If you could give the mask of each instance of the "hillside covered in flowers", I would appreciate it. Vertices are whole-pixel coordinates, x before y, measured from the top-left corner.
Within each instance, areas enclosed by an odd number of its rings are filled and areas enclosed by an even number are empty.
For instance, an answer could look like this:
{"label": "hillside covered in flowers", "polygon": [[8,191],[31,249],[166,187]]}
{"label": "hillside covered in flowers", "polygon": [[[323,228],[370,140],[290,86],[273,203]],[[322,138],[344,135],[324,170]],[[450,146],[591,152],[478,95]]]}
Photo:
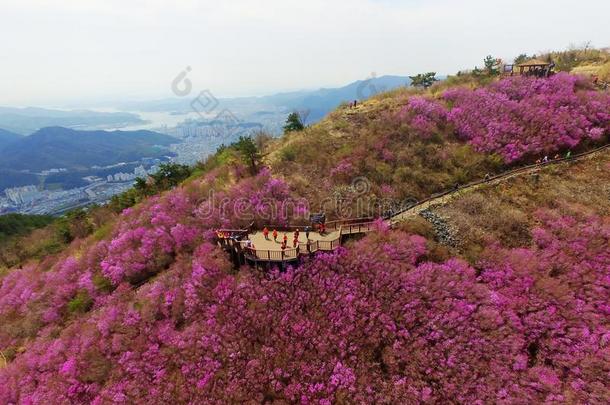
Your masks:
{"label": "hillside covered in flowers", "polygon": [[[0,349],[7,364],[0,369],[0,403],[44,404],[167,403],[271,403],[275,404],[446,403],[484,404],[575,403],[605,404],[610,400],[610,215],[608,208],[610,157],[607,151],[582,161],[546,167],[535,177],[521,178],[477,191],[433,210],[444,218],[460,243],[452,247],[442,243],[432,225],[420,216],[392,228],[379,219],[376,231],[331,253],[319,254],[281,272],[233,266],[227,253],[214,243],[215,229],[266,221],[273,210],[289,201],[307,201],[306,205],[293,204],[288,215],[276,219],[283,224],[321,208],[337,218],[347,206],[351,215],[381,214],[365,203],[367,212],[355,211],[354,195],[372,204],[384,199],[424,198],[435,192],[556,154],[586,150],[607,143],[610,132],[610,92],[597,89],[584,77],[560,74],[547,79],[512,77],[481,83],[458,78],[425,90],[405,90],[382,94],[356,107],[341,107],[320,124],[263,145],[264,157],[253,167],[228,148],[199,165],[194,175],[175,188],[149,196],[109,219],[93,233],[75,238],[65,250],[40,260],[31,260],[0,274]],[[367,178],[366,193],[350,188],[354,178]],[[344,208],[319,205],[337,198],[348,201]]]}

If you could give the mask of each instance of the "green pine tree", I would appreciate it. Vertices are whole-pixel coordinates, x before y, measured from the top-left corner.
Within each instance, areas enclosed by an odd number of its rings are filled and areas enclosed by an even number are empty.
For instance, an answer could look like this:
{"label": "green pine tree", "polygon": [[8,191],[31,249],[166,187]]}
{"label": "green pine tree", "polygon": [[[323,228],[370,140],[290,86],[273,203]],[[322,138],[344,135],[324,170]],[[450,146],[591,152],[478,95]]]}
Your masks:
{"label": "green pine tree", "polygon": [[297,112],[293,112],[291,113],[290,113],[283,128],[285,133],[291,132],[294,131],[300,131],[304,129],[304,125],[299,114]]}
{"label": "green pine tree", "polygon": [[244,136],[240,136],[239,140],[233,144],[235,148],[242,156],[249,166],[252,174],[257,174],[257,168],[260,157],[258,149],[255,143],[251,137]]}
{"label": "green pine tree", "polygon": [[421,73],[414,76],[409,76],[411,80],[411,86],[416,87],[422,87],[426,89],[439,80],[435,77],[437,72],[428,72],[426,73]]}

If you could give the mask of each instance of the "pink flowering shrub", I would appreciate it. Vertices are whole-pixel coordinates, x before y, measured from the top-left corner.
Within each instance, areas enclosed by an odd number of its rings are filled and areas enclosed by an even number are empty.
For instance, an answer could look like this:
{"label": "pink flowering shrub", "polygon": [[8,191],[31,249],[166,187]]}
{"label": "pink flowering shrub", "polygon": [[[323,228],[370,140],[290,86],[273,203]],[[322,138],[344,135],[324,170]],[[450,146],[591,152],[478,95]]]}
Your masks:
{"label": "pink flowering shrub", "polygon": [[331,177],[346,178],[353,176],[355,172],[355,168],[352,163],[344,159],[338,163],[335,167],[331,169],[329,173]]}
{"label": "pink flowering shrub", "polygon": [[0,279],[0,322],[4,327],[0,329],[0,349],[18,345],[26,338],[31,337],[44,330],[52,331],[54,327],[60,325],[75,312],[87,310],[91,306],[98,308],[104,306],[111,290],[123,283],[139,284],[168,268],[181,255],[189,254],[204,241],[212,236],[214,227],[243,227],[258,218],[268,218],[285,215],[282,209],[284,202],[291,196],[288,187],[282,180],[272,177],[268,169],[263,169],[257,176],[245,179],[233,186],[221,190],[215,193],[211,191],[213,184],[202,181],[174,190],[170,193],[152,198],[134,208],[126,210],[122,215],[111,238],[90,244],[83,254],[69,256],[59,261],[50,268],[45,268],[43,264],[13,270]]}
{"label": "pink flowering shrub", "polygon": [[507,163],[518,160],[527,155],[551,154],[564,148],[572,148],[587,140],[598,141],[610,132],[610,93],[591,90],[584,79],[577,76],[561,73],[547,79],[524,77],[513,77],[503,79],[486,87],[473,90],[462,88],[450,89],[444,93],[444,98],[452,105],[447,120],[455,126],[458,136],[474,145],[477,150],[485,152],[496,152],[502,155]]}
{"label": "pink flowering shrub", "polygon": [[[252,223],[284,222],[308,211],[306,206],[286,206],[292,194],[287,184],[264,168],[258,175],[230,183],[241,174],[208,175],[124,211],[107,239],[77,241],[67,253],[45,262],[10,271],[0,277],[0,349],[11,361],[0,372],[0,403],[286,403],[317,404],[346,403],[606,403],[610,395],[607,379],[610,332],[609,224],[607,218],[561,216],[552,211],[540,213],[540,226],[532,231],[534,245],[515,250],[491,245],[476,268],[455,257],[442,263],[429,263],[426,239],[390,229],[385,221],[377,221],[373,233],[330,254],[322,254],[282,273],[249,268],[233,269],[225,252],[211,242],[215,227],[243,228]],[[330,177],[347,182],[365,166],[378,168],[375,186],[384,195],[399,195],[398,184],[430,181],[430,175],[414,176],[411,166],[393,181],[394,165],[405,158],[398,145],[404,144],[403,125],[425,139],[454,127],[458,135],[481,151],[501,153],[508,163],[524,156],[602,139],[608,132],[608,93],[592,92],[579,78],[561,75],[548,80],[512,77],[478,90],[459,89],[446,92],[443,100],[415,97],[401,110],[400,125],[371,124],[378,138],[360,142],[357,155],[334,162]],[[433,152],[439,145],[424,142],[409,150]],[[440,165],[450,159],[443,149],[435,155]],[[333,184],[328,178],[321,178],[321,184]]]}
{"label": "pink flowering shrub", "polygon": [[422,138],[430,138],[433,134],[437,134],[443,130],[446,125],[447,119],[447,108],[438,102],[424,97],[416,96],[409,98],[406,106],[402,108],[398,115],[400,120],[409,124],[411,128]]}
{"label": "pink flowering shrub", "polygon": [[270,274],[249,269],[233,274],[225,255],[207,241],[175,260],[165,272],[135,292],[119,286],[102,307],[81,322],[71,324],[57,335],[37,339],[0,373],[0,403],[221,403],[270,401],[307,404],[354,403],[604,403],[610,394],[607,385],[608,316],[609,224],[600,218],[573,218],[541,213],[541,227],[534,232],[535,246],[511,250],[493,246],[477,269],[455,258],[443,264],[425,263],[426,240],[391,230],[379,222],[377,232],[332,254],[322,254],[296,268]]}
{"label": "pink flowering shrub", "polygon": [[419,96],[411,97],[398,114],[399,122],[405,123],[420,137],[426,139],[435,134],[443,135],[448,123],[453,126],[459,138],[472,144],[478,152],[499,153],[508,164],[529,155],[551,154],[566,148],[573,148],[585,141],[599,141],[610,133],[610,93],[593,90],[584,78],[562,73],[546,79],[519,76],[502,79],[485,87],[474,89],[455,87],[444,92],[442,101]]}

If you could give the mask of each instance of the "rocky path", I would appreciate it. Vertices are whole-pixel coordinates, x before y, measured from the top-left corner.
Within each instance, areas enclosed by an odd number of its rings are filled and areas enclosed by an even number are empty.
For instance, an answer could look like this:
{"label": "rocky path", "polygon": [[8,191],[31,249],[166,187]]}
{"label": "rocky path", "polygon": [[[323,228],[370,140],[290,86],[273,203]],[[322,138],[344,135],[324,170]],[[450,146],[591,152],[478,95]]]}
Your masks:
{"label": "rocky path", "polygon": [[430,221],[432,217],[430,209],[435,206],[444,205],[453,199],[460,196],[464,193],[471,192],[483,186],[499,184],[517,176],[531,175],[547,167],[574,162],[587,159],[593,159],[596,155],[608,152],[610,145],[604,145],[602,147],[567,158],[554,160],[544,163],[536,164],[512,170],[486,180],[479,181],[460,187],[459,189],[446,192],[438,196],[434,196],[390,217],[388,221],[393,225],[415,215],[421,215]]}

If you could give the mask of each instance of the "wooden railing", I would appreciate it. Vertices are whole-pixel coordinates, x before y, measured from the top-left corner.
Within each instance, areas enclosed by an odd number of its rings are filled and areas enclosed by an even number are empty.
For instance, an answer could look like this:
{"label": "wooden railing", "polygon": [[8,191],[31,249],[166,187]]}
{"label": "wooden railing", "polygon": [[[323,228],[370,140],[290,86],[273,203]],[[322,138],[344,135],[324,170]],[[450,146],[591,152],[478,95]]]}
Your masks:
{"label": "wooden railing", "polygon": [[357,218],[341,220],[329,221],[325,225],[327,231],[334,231],[339,230],[344,227],[348,225],[360,224],[367,223],[372,223],[375,219],[372,217],[365,217],[363,218]]}
{"label": "wooden railing", "polygon": [[415,209],[444,196],[473,187],[483,184],[491,182],[525,172],[533,169],[542,167],[553,164],[578,160],[579,159],[606,149],[610,147],[610,143],[592,150],[573,155],[569,157],[554,159],[544,162],[527,165],[492,176],[465,184],[455,188],[434,194],[427,198],[416,202],[409,206],[394,212],[383,218],[387,220],[391,220],[399,216],[405,212]]}
{"label": "wooden railing", "polygon": [[[321,240],[305,242],[299,242],[298,248],[287,248],[283,250],[269,250],[253,249],[247,246],[247,241],[238,241],[240,249],[247,259],[258,261],[266,261],[275,262],[295,260],[300,256],[307,255],[321,251],[333,251],[340,247],[342,235],[348,235],[368,232],[372,230],[374,222],[369,219],[373,218],[358,218],[348,220],[336,221],[332,221],[330,230],[327,224],[327,231],[339,231],[337,237],[331,240]],[[301,229],[304,227],[293,227],[296,229]],[[369,220],[364,223],[363,220]]]}
{"label": "wooden railing", "polygon": [[374,225],[374,221],[368,221],[370,222],[357,223],[345,225],[341,226],[340,230],[341,234],[355,234],[364,233],[368,232],[372,230]]}
{"label": "wooden railing", "polygon": [[[287,248],[283,250],[263,250],[247,248],[245,241],[238,241],[224,242],[230,246],[235,246],[236,242],[244,256],[250,260],[276,262],[295,260],[301,255],[306,255],[321,251],[332,251],[341,246],[341,236],[371,232],[374,228],[374,217],[331,221],[325,224],[327,232],[340,231],[336,239],[300,242],[297,248]],[[444,196],[476,186],[528,171],[535,168],[542,167],[552,164],[577,160],[610,147],[610,143],[598,148],[569,157],[556,159],[546,162],[538,163],[520,167],[500,174],[466,184],[457,188],[434,194],[425,199],[385,216],[384,219],[391,221],[407,211],[415,209]],[[305,226],[278,225],[275,229],[285,232],[299,230],[304,231]],[[247,235],[250,230],[238,229],[227,229],[219,231],[237,235]],[[275,227],[267,226],[268,230]]]}

